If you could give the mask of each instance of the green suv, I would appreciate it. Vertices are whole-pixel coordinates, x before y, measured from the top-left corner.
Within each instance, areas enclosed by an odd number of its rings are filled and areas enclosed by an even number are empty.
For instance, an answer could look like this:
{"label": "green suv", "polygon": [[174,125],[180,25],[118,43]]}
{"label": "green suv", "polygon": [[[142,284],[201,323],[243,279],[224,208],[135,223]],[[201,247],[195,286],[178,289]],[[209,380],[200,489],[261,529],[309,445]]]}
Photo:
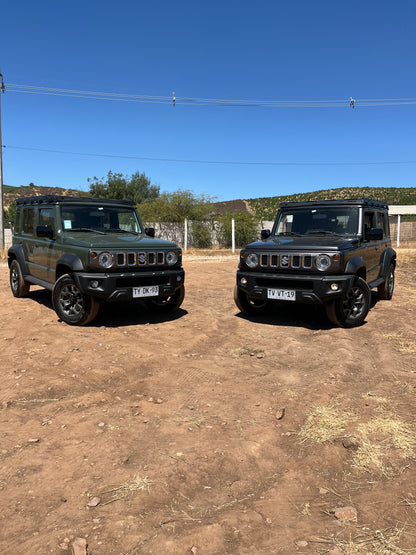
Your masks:
{"label": "green suv", "polygon": [[182,252],[175,243],[154,238],[154,228],[143,228],[133,201],[72,197],[52,195],[17,199],[12,245],[8,251],[11,290],[15,297],[27,296],[31,285],[38,285],[52,291],[52,304],[59,318],[70,325],[85,325],[96,317],[101,302],[142,299],[152,310],[163,312],[175,311],[182,304],[184,297],[184,272],[182,268]]}
{"label": "green suv", "polygon": [[377,288],[380,298],[390,300],[393,294],[396,254],[391,245],[388,215],[388,207],[385,203],[368,199],[353,199],[303,202],[287,202],[281,204],[272,230],[263,230],[261,236],[262,240],[248,245],[240,252],[240,261],[234,295],[235,302],[240,311],[247,314],[262,313],[277,301],[325,305],[327,315],[333,324],[343,327],[356,327],[364,322],[371,304],[371,289]]}

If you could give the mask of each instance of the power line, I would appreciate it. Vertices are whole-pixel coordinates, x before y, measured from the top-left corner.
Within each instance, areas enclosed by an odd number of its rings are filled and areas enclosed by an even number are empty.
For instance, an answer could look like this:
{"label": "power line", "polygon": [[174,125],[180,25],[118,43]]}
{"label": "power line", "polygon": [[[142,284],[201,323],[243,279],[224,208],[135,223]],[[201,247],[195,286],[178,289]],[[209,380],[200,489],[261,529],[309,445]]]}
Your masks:
{"label": "power line", "polygon": [[69,97],[96,100],[106,100],[127,102],[169,104],[175,106],[179,105],[202,106],[252,107],[295,108],[329,108],[394,106],[407,105],[416,105],[416,98],[371,98],[359,99],[351,97],[347,99],[305,100],[270,100],[248,99],[202,98],[178,96],[174,93],[170,96],[142,95],[122,93],[56,88],[14,84],[10,83],[6,86],[8,92]]}
{"label": "power line", "polygon": [[393,165],[416,164],[416,160],[398,161],[375,161],[353,162],[270,162],[230,161],[208,160],[182,159],[172,158],[123,155],[95,153],[80,152],[32,147],[28,147],[12,145],[3,145],[4,148],[33,151],[72,155],[92,157],[127,159],[137,160],[156,161],[179,163],[203,164],[220,165],[262,166],[364,166],[387,165]]}

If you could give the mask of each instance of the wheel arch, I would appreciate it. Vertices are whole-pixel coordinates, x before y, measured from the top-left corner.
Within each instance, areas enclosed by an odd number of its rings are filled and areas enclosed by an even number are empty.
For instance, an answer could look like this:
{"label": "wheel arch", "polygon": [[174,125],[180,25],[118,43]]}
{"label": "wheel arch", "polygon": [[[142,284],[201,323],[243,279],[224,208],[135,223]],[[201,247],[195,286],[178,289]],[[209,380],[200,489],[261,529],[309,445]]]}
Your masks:
{"label": "wheel arch", "polygon": [[67,253],[60,257],[56,267],[55,278],[57,281],[61,277],[66,274],[72,274],[73,272],[82,271],[84,270],[84,266],[82,262],[78,256],[71,254]]}
{"label": "wheel arch", "polygon": [[27,275],[29,273],[27,267],[22,246],[20,245],[14,245],[8,249],[8,265],[9,269],[13,260],[17,260],[20,266],[23,276]]}
{"label": "wheel arch", "polygon": [[345,274],[351,274],[361,278],[365,281],[367,276],[366,267],[365,261],[359,256],[355,256],[348,260],[345,270]]}

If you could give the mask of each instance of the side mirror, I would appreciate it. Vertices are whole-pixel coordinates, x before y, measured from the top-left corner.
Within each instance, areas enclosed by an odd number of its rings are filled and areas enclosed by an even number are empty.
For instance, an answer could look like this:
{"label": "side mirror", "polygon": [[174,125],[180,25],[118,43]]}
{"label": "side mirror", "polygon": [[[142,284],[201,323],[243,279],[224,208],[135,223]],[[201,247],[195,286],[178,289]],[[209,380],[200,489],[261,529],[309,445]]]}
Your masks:
{"label": "side mirror", "polygon": [[264,230],[261,230],[261,239],[268,239],[271,235],[271,234],[270,230],[266,229],[262,229]]}
{"label": "side mirror", "polygon": [[367,240],[372,241],[382,240],[383,238],[383,229],[381,228],[371,228],[367,233]]}
{"label": "side mirror", "polygon": [[52,239],[54,235],[54,233],[52,227],[48,225],[38,225],[36,228],[36,235],[39,237],[49,238]]}
{"label": "side mirror", "polygon": [[146,235],[153,238],[155,237],[155,229],[152,227],[148,227],[144,229]]}

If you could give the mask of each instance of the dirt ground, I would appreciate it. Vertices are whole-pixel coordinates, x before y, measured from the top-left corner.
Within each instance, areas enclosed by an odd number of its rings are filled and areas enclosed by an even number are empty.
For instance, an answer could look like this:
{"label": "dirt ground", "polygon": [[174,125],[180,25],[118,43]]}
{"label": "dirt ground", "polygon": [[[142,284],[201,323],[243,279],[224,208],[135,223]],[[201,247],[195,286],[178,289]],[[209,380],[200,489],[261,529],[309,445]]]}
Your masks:
{"label": "dirt ground", "polygon": [[10,292],[7,267],[0,267],[1,339],[0,452],[0,553],[5,554],[48,554],[128,555],[149,554],[293,554],[300,553],[361,554],[416,553],[416,408],[415,404],[416,382],[416,251],[399,250],[396,287],[393,301],[380,301],[373,292],[373,305],[364,326],[349,330],[332,327],[320,308],[283,305],[266,317],[248,319],[237,312],[232,296],[237,258],[201,260],[185,258],[186,296],[182,309],[171,317],[155,317],[138,304],[103,305],[95,322],[86,327],[70,327],[58,321],[48,292],[34,287],[27,299],[15,299]]}

